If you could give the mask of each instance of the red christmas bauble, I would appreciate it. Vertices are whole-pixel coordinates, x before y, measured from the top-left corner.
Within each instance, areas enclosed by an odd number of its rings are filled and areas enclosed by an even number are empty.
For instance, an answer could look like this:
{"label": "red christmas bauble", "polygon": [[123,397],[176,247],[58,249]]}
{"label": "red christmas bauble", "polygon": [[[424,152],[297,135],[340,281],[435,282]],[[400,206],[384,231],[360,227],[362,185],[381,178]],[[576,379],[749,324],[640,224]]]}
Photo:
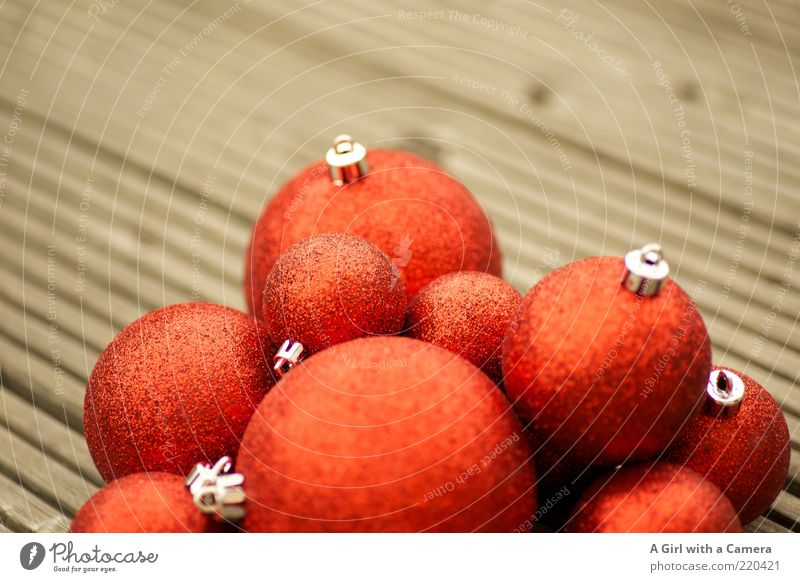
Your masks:
{"label": "red christmas bauble", "polygon": [[301,342],[305,349],[312,353],[339,343],[367,335],[397,334],[402,329],[407,299],[400,272],[387,255],[363,238],[340,233],[328,233],[314,236],[296,244],[281,255],[275,263],[264,288],[262,313],[271,337],[278,346],[288,339]]}
{"label": "red christmas bauble", "polygon": [[692,470],[675,464],[659,462],[620,469],[600,479],[585,492],[576,506],[566,528],[568,532],[690,533],[741,532],[741,524],[731,503],[714,484]]}
{"label": "red christmas bauble", "polygon": [[282,252],[297,242],[317,233],[344,232],[366,238],[390,256],[400,270],[409,297],[439,275],[458,270],[479,270],[501,275],[500,254],[489,219],[472,195],[460,182],[449,176],[438,166],[411,153],[376,149],[365,154],[368,168],[363,176],[346,182],[340,186],[335,184],[325,160],[304,169],[282,187],[268,205],[254,227],[245,265],[244,288],[250,309],[260,316],[262,292],[272,266]]}
{"label": "red christmas bauble", "polygon": [[78,511],[69,530],[74,533],[148,533],[203,532],[219,529],[216,523],[196,507],[182,477],[174,474],[158,472],[132,474],[112,482],[94,494]]}
{"label": "red christmas bauble", "polygon": [[594,257],[563,266],[545,277],[526,294],[521,315],[511,326],[503,345],[503,368],[506,392],[521,414],[532,422],[533,433],[555,466],[550,468],[557,479],[565,483],[574,477],[574,467],[582,471],[591,466],[610,467],[626,462],[650,458],[662,452],[699,409],[711,365],[710,341],[703,320],[689,296],[657,267],[662,276],[656,294],[630,291],[626,286],[632,279],[622,259],[614,257]]}
{"label": "red christmas bauble", "polygon": [[[749,523],[767,510],[780,492],[788,474],[790,461],[790,438],[787,423],[779,407],[767,390],[745,374],[729,368],[715,367],[708,406],[702,413],[695,417],[664,456],[668,460],[688,466],[716,484],[730,500],[738,512],[741,523]],[[713,394],[720,376],[718,370],[723,372],[724,382],[732,384],[735,377],[743,392],[739,398],[732,394],[731,405],[716,406]]]}
{"label": "red christmas bauble", "polygon": [[260,342],[253,317],[233,309],[208,303],[183,303],[162,308],[145,315],[122,330],[100,356],[90,378],[84,402],[84,427],[88,448],[101,475],[108,482],[128,474],[144,471],[162,471],[185,474],[197,463],[215,460],[224,455],[233,455],[255,407],[274,383],[269,363],[274,349]]}
{"label": "red christmas bauble", "polygon": [[498,277],[480,272],[463,271],[440,276],[417,293],[408,308],[406,319],[406,335],[425,341],[449,350],[465,358],[480,368],[498,384],[502,379],[500,360],[502,341],[511,322],[516,316],[521,304],[521,295],[507,283]]}
{"label": "red christmas bauble", "polygon": [[349,532],[484,531],[510,531],[528,526],[536,507],[535,476],[529,449],[518,420],[502,392],[471,363],[441,348],[404,337],[370,337],[351,341],[316,354],[288,373],[260,405],[243,438],[236,469],[246,477],[248,498],[243,528],[249,531],[345,531]]}

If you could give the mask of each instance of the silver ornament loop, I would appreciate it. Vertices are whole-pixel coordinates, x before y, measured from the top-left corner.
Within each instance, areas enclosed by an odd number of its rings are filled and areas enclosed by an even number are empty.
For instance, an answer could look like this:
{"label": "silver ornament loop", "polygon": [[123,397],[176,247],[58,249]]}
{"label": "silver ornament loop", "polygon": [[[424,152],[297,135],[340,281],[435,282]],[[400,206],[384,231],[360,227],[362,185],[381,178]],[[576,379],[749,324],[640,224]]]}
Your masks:
{"label": "silver ornament loop", "polygon": [[282,377],[297,364],[300,362],[304,349],[303,343],[298,342],[294,342],[290,339],[286,339],[274,356],[274,371],[278,377]]}
{"label": "silver ornament loop", "polygon": [[332,181],[335,186],[340,186],[357,179],[367,174],[369,170],[366,160],[366,148],[361,144],[353,141],[351,136],[343,134],[336,137],[332,148],[328,149],[325,160],[329,168]]}
{"label": "silver ornament loop", "polygon": [[229,457],[223,456],[212,466],[198,463],[187,477],[185,483],[192,495],[195,506],[203,513],[216,516],[228,521],[240,521],[245,515],[244,503],[246,496],[243,488],[244,478],[242,474],[231,472],[232,462]]}
{"label": "silver ornament loop", "polygon": [[740,376],[728,370],[715,370],[711,372],[707,385],[706,411],[711,414],[717,416],[721,415],[725,417],[735,415],[738,411],[744,398],[745,392],[745,387],[744,382]]}
{"label": "silver ornament loop", "polygon": [[655,243],[650,243],[639,249],[633,250],[626,254],[625,259],[626,271],[622,282],[627,291],[643,296],[653,296],[658,293],[669,275],[669,264],[664,260],[661,246]]}

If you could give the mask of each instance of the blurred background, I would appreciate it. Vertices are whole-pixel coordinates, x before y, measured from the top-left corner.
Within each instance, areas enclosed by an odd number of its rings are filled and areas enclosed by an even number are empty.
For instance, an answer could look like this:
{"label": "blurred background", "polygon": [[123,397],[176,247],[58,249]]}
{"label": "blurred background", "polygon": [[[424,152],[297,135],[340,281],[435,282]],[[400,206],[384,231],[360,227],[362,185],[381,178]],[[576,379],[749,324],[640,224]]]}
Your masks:
{"label": "blurred background", "polygon": [[303,166],[323,156],[334,136],[345,131],[369,147],[409,149],[439,162],[473,191],[492,219],[504,256],[504,277],[523,292],[553,268],[584,256],[622,253],[651,241],[661,241],[675,277],[699,304],[714,341],[714,362],[736,367],[766,385],[785,410],[795,449],[787,488],[768,515],[748,527],[760,531],[800,531],[800,427],[800,335],[797,325],[800,308],[800,157],[800,6],[793,0],[594,1],[504,0],[499,2],[308,0],[134,2],[115,0],[34,3],[9,0],[0,3],[0,370],[3,384],[0,412],[0,531],[60,531],[101,482],[83,442],[81,421],[84,386],[100,352],[122,327],[157,306],[195,299],[246,308],[241,286],[245,250],[253,223],[277,187]]}

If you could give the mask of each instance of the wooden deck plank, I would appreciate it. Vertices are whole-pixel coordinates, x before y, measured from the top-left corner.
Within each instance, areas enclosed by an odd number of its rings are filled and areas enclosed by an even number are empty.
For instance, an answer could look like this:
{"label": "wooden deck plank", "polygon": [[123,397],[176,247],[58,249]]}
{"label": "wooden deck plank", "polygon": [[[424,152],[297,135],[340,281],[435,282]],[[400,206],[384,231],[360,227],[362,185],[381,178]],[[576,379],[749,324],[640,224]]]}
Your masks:
{"label": "wooden deck plank", "polygon": [[[88,187],[86,178],[76,175],[74,171],[61,171],[40,157],[36,165],[36,191],[46,193],[57,187],[61,189],[58,208],[55,212],[51,200],[44,196],[30,196],[25,212],[64,226],[64,230],[76,232],[72,247],[78,248],[77,234],[82,220],[86,229],[97,242],[87,253],[124,248],[137,255],[128,258],[129,263],[141,256],[157,256],[164,263],[173,263],[184,270],[167,275],[169,281],[180,286],[187,274],[186,265],[191,266],[195,253],[202,250],[202,264],[220,267],[224,279],[239,279],[243,267],[242,250],[251,225],[219,223],[222,211],[208,208],[207,202],[189,200],[152,187],[147,192],[146,197],[128,192],[139,185],[132,175],[126,182],[125,190],[109,195],[117,185],[117,176],[112,176],[112,167],[95,168]],[[15,175],[8,178],[9,185],[22,189],[24,182]],[[84,205],[80,196],[89,188],[91,200]],[[86,152],[71,148],[75,155]]]}
{"label": "wooden deck plank", "polygon": [[[670,116],[663,114],[671,111],[666,107],[661,107],[651,119],[642,119],[641,110],[635,106],[637,100],[634,94],[627,90],[628,83],[618,83],[606,73],[591,53],[577,43],[573,43],[583,51],[569,54],[569,61],[562,61],[558,77],[562,79],[570,77],[563,75],[563,67],[575,64],[572,77],[574,82],[568,86],[557,87],[558,95],[566,101],[566,105],[573,105],[572,109],[566,107],[554,108],[546,103],[539,108],[541,115],[547,119],[550,126],[562,137],[582,135],[588,129],[593,141],[593,145],[607,151],[613,151],[619,159],[636,161],[637,169],[649,168],[656,173],[671,176],[675,185],[685,184],[685,178],[680,175],[684,164],[665,164],[661,167],[653,166],[653,162],[660,161],[665,155],[672,156],[679,151],[680,143],[666,141],[663,146],[654,151],[653,146],[643,150],[643,146],[656,144],[641,128],[653,124],[661,124],[662,130],[669,130],[666,135],[670,137],[677,135],[676,129],[668,124],[673,122]],[[413,38],[413,26],[397,26],[397,22],[386,22],[383,26],[379,23],[374,26],[365,24],[342,42],[336,44],[338,50],[344,53],[355,51],[356,44],[362,51],[371,37],[375,46],[383,46],[401,38]],[[703,149],[701,143],[693,143],[698,156],[705,156],[700,165],[702,173],[713,176],[712,183],[716,183],[721,164],[724,168],[741,168],[741,148],[734,152],[720,163],[720,148],[726,148],[731,141],[720,136],[719,140],[709,143],[707,148]],[[508,78],[508,71],[502,67],[493,66],[488,61],[482,66],[474,65],[462,56],[462,65],[457,71],[465,71],[465,66],[483,71],[477,79],[485,81],[491,86],[498,86],[492,79],[492,75],[502,78]],[[431,49],[431,55],[419,55],[419,63],[404,53],[403,65],[413,67],[415,71],[433,72],[441,59],[437,53],[437,58],[433,58],[433,52],[447,53],[438,48]],[[770,221],[782,223],[793,230],[796,226],[791,220],[776,216],[773,210],[774,194],[770,194],[770,190],[762,188],[762,197],[767,200],[763,208],[770,217]],[[438,36],[438,44],[447,44],[448,39],[456,43],[463,29],[450,22],[437,23],[437,31],[446,30],[449,23],[454,30],[449,34],[445,33]],[[337,6],[335,17],[331,12],[331,6],[321,6],[318,12],[329,11],[316,17],[328,21],[334,18],[342,20],[353,15],[358,8],[353,4],[351,14]],[[702,140],[703,131],[697,125],[709,117],[710,110],[704,103],[701,112],[707,113],[692,119],[691,126],[695,135],[694,141]],[[585,89],[592,89],[586,81],[592,73],[605,83],[594,88],[593,94],[584,95],[580,92]],[[310,14],[295,26],[312,29],[320,24],[314,20],[314,14]],[[588,114],[580,115],[580,126],[567,123],[582,112],[596,111],[599,106],[602,110],[609,106],[607,114]],[[503,57],[513,59],[517,54],[516,64],[525,53],[518,45],[509,50],[508,54],[503,53]],[[692,58],[707,66],[703,69],[711,71],[719,64],[703,61],[704,54],[694,52]],[[657,89],[651,70],[649,75],[643,81],[643,86]],[[468,95],[463,90],[459,96],[461,100],[478,99],[486,99],[485,95]],[[525,95],[526,91],[521,87],[511,87],[499,85],[517,95]],[[757,83],[742,81],[742,91],[758,89]],[[663,43],[665,58],[670,54],[681,52]],[[769,177],[775,164],[770,164],[772,158],[768,158],[764,170]],[[559,48],[565,47],[569,50],[570,42],[563,42],[564,36],[569,36],[560,29],[562,43]],[[498,50],[493,43],[491,52],[486,60],[491,62]],[[648,71],[651,60],[641,63],[640,72]],[[287,31],[283,41],[288,41],[291,34],[300,34],[295,31]],[[549,23],[549,29],[558,29],[558,25],[551,19]],[[714,112],[714,118],[726,115],[724,110]],[[595,26],[591,30],[599,33],[603,32],[603,27]],[[786,81],[778,76],[773,82],[780,83]],[[543,56],[536,53],[537,66]],[[662,131],[652,138],[663,139]],[[636,143],[643,136],[648,137],[643,143]],[[548,29],[544,27],[535,31],[537,34]],[[760,168],[761,158],[756,162],[756,169]],[[702,193],[718,196],[709,190]],[[623,141],[612,141],[624,135]],[[762,172],[756,172],[757,183]],[[324,39],[320,39],[320,46],[325,46]],[[623,110],[617,115],[612,114],[618,109]],[[736,70],[750,71],[745,67]],[[577,13],[583,13],[583,9],[577,9]],[[550,121],[559,116],[563,119]],[[571,102],[573,98],[583,100]],[[654,105],[658,106],[660,102],[654,101]],[[633,82],[639,78],[635,74]],[[428,67],[423,66],[425,62],[429,63]],[[453,64],[448,64],[450,71]],[[498,44],[503,41],[498,38]],[[559,128],[559,122],[564,126]],[[720,181],[725,177],[720,175]]]}
{"label": "wooden deck plank", "polygon": [[[196,53],[193,53],[193,55],[197,54],[203,50],[203,49],[202,45],[200,48],[198,48]],[[469,96],[467,95],[461,95],[460,97],[465,100],[469,98]],[[126,107],[122,109],[129,111],[131,107]],[[166,111],[171,114],[173,110],[167,109]],[[155,111],[152,112],[155,113]]]}
{"label": "wooden deck plank", "polygon": [[[18,334],[20,329],[24,329],[25,344],[29,351],[31,357],[38,357],[45,360],[58,358],[60,367],[76,378],[82,378],[87,377],[97,359],[99,352],[81,343],[80,336],[74,337],[65,336],[60,338],[59,329],[50,322],[30,316],[16,305],[12,305],[0,300],[0,333],[10,337]],[[54,356],[54,350],[57,350],[57,356]]]}
{"label": "wooden deck plank", "polygon": [[17,482],[0,473],[0,491],[5,492],[0,498],[0,524],[11,531],[28,532],[58,532],[65,531],[69,526],[69,521],[65,516],[30,492],[26,490]]}
{"label": "wooden deck plank", "polygon": [[799,448],[795,443],[790,459],[790,466],[787,478],[787,481],[784,487],[788,492],[797,497],[800,497],[800,455]]}
{"label": "wooden deck plank", "polygon": [[[784,318],[779,315],[777,320],[779,324],[775,327],[779,332],[782,328],[787,330],[790,322],[784,320]],[[720,273],[720,279],[722,275],[728,267],[723,264],[716,270]],[[743,271],[747,266],[747,260],[743,260],[741,267]],[[780,261],[771,261],[777,265],[776,269],[780,269]],[[750,281],[755,282],[757,279],[751,277]],[[763,282],[759,281],[759,284],[767,284],[767,282]],[[737,271],[737,277],[741,276],[739,271]],[[749,281],[744,281],[746,288],[746,285]],[[758,258],[757,253],[754,257]],[[700,230],[699,228],[694,230]],[[702,246],[697,248],[703,248]],[[736,286],[733,287],[735,290]],[[785,265],[783,268],[785,269]],[[774,286],[777,287],[777,285]]]}
{"label": "wooden deck plank", "polygon": [[[770,76],[771,102],[777,115],[790,117],[798,107],[791,97],[798,92],[785,51],[768,49],[759,43],[752,46],[749,39],[739,34],[712,36],[694,13],[676,22],[675,16],[683,9],[690,13],[693,9],[686,4],[676,7],[674,2],[654,3],[643,9],[621,2],[590,5],[576,3],[565,7],[581,19],[577,29],[594,33],[593,37],[600,46],[621,60],[635,78],[644,72],[647,79],[655,56],[677,77],[679,91],[689,108],[713,116],[716,129],[742,129],[743,120],[768,122],[765,128],[754,122],[747,132],[756,143],[770,143],[769,125],[774,121],[767,108],[750,103],[763,104],[762,75],[754,60],[754,52],[769,71],[788,74]],[[570,42],[563,21],[558,20],[560,9],[552,13],[529,13],[540,17],[532,32],[537,38],[541,35],[572,61],[575,56],[576,67],[591,76],[593,67],[602,73],[603,68],[587,66],[595,56],[579,42]],[[505,18],[512,22],[522,21],[527,13],[521,4],[498,6],[498,18]],[[512,39],[497,37],[496,41],[512,53],[515,45]],[[703,106],[703,97],[710,98],[714,107],[713,112]],[[789,143],[797,143],[797,137],[786,133]],[[646,83],[642,89],[655,89],[655,84]],[[694,98],[697,87],[700,91],[699,100]],[[731,144],[721,143],[720,148],[726,148]],[[724,95],[733,98],[726,102]],[[694,29],[695,23],[703,30]],[[742,103],[742,108],[732,106]]]}
{"label": "wooden deck plank", "polygon": [[[747,45],[752,41],[760,53],[764,53],[766,62],[786,61],[786,47],[780,36],[788,36],[792,26],[798,24],[798,13],[796,9],[788,9],[776,3],[759,3],[749,2],[742,5],[742,13],[751,33],[749,36],[743,33],[729,5],[712,2],[694,3],[669,3],[669,10],[659,10],[658,5],[652,4],[650,9],[637,14],[630,10],[630,6],[617,0],[605,4],[606,11],[615,13],[622,21],[629,22],[631,18],[639,21],[637,28],[641,29],[644,20],[651,20],[657,9],[660,16],[676,35],[690,40],[693,48],[702,47],[701,39],[707,39],[709,43],[708,51],[723,51],[730,46],[739,47],[739,52],[732,55],[731,61],[737,57],[746,55]],[[719,49],[714,46],[712,39],[717,41]],[[659,32],[667,32],[666,25]]]}
{"label": "wooden deck plank", "polygon": [[[777,329],[778,332],[789,329],[788,323],[781,321],[783,320],[778,320],[778,321],[777,325],[772,329]],[[238,251],[241,249],[235,249]],[[788,333],[788,331],[787,331],[783,333]],[[211,231],[212,233],[213,235],[213,231]],[[180,233],[179,236],[181,236]]]}
{"label": "wooden deck plank", "polygon": [[103,481],[96,469],[87,448],[82,432],[79,432],[80,427],[69,428],[64,418],[56,418],[37,408],[10,390],[3,389],[0,401],[0,424],[26,440],[33,447],[46,451],[47,455],[58,461],[91,485],[101,486]]}
{"label": "wooden deck plank", "polygon": [[[0,83],[0,129],[6,126],[21,88],[31,90],[0,203],[0,275],[9,282],[0,289],[0,346],[5,414],[0,419],[0,530],[64,529],[57,505],[68,515],[101,483],[79,433],[83,390],[94,360],[117,330],[151,308],[189,298],[192,291],[192,239],[204,184],[212,177],[214,189],[202,222],[202,298],[242,308],[241,261],[253,219],[278,184],[329,147],[330,135],[346,128],[370,145],[424,150],[476,191],[496,225],[507,277],[522,292],[545,273],[540,264],[546,246],[559,248],[560,264],[592,254],[620,254],[650,238],[664,243],[676,278],[689,290],[702,290],[696,298],[713,337],[715,360],[741,369],[765,384],[786,411],[794,446],[788,484],[768,516],[747,527],[747,531],[798,531],[800,452],[800,342],[797,330],[800,295],[781,291],[800,283],[791,255],[800,226],[800,123],[797,80],[777,26],[786,34],[800,18],[793,4],[743,4],[754,36],[743,38],[726,5],[655,1],[644,8],[619,0],[603,3],[544,3],[551,12],[512,2],[492,5],[491,16],[526,26],[532,37],[523,41],[451,19],[433,23],[404,22],[397,13],[408,6],[396,0],[366,6],[353,0],[309,5],[296,16],[264,28],[270,21],[298,7],[290,0],[248,6],[199,42],[180,62],[146,116],[136,114],[164,68],[224,7],[195,4],[166,29],[185,5],[157,2],[146,8],[119,2],[96,24],[80,6],[38,5],[17,45],[10,47],[32,7],[18,0],[0,7],[0,54],[11,54]],[[651,64],[658,57],[686,109],[700,184],[689,202],[674,123]],[[580,15],[580,24],[629,68],[630,79],[618,79],[555,20],[562,7]],[[564,170],[551,142],[518,107],[452,82],[453,73],[508,91],[544,120],[572,165]],[[48,243],[56,243],[58,279],[56,323],[63,373],[56,382],[47,309]],[[84,218],[79,201],[92,177],[85,289],[76,294],[76,229]],[[753,149],[755,200],[741,251],[734,252],[743,223],[744,149]],[[430,7],[486,13],[479,5],[440,1]]]}
{"label": "wooden deck plank", "polygon": [[800,532],[800,499],[783,490],[774,503],[771,509],[767,512],[766,516],[777,523],[795,532]]}
{"label": "wooden deck plank", "polygon": [[[762,276],[769,274],[770,269],[775,269],[774,275],[776,279],[781,272],[778,267],[774,266],[769,266],[764,268],[767,273],[761,273]],[[739,228],[739,223],[728,222],[721,225],[726,227],[730,225],[731,234],[733,234],[735,228]],[[762,250],[757,248],[760,243],[761,237],[754,236],[752,242],[749,241],[749,245],[754,245],[759,251]],[[745,256],[741,266],[742,269],[746,269],[750,268],[752,270],[748,262],[750,254]],[[250,216],[255,216],[256,212],[252,211],[260,204],[256,202],[251,204]],[[704,233],[710,231],[714,229],[703,229],[705,230],[695,229],[700,233]],[[702,239],[693,244],[701,245],[707,242]],[[779,263],[778,261],[772,261],[772,265]],[[757,234],[761,234],[757,231],[753,231]],[[764,240],[768,239],[765,235]],[[669,227],[669,224],[665,225],[665,226]],[[759,256],[755,254],[756,258]],[[691,239],[689,242],[693,242]],[[524,195],[524,190],[522,192]],[[683,224],[679,222],[678,224]],[[702,246],[698,248],[703,248]],[[663,194],[661,197],[663,198]],[[223,194],[224,197],[224,191]]]}
{"label": "wooden deck plank", "polygon": [[39,448],[33,446],[8,429],[0,429],[0,472],[18,481],[26,488],[70,518],[97,489],[92,483],[45,453]]}
{"label": "wooden deck plank", "polygon": [[55,417],[67,417],[71,426],[82,426],[82,411],[83,393],[85,384],[79,379],[66,372],[61,373],[53,367],[52,361],[46,361],[30,356],[30,352],[22,346],[0,334],[0,351],[3,355],[2,368],[2,375],[5,387],[11,389],[22,397],[41,407]]}
{"label": "wooden deck plank", "polygon": [[791,530],[765,517],[760,517],[744,527],[744,531],[750,533],[791,533]]}
{"label": "wooden deck plank", "polygon": [[[735,328],[722,320],[715,318],[710,319],[712,326],[722,327],[728,333],[722,333],[718,336],[732,338],[731,334],[735,332],[737,341],[752,346],[758,336],[753,331],[757,326],[760,320],[757,316],[748,319],[753,322],[750,328],[750,332],[742,328],[742,323],[748,321],[747,313],[743,315],[738,307],[732,307],[729,311],[729,320],[735,321]],[[129,264],[139,266],[138,260],[146,267],[150,266],[149,270],[144,268],[157,279],[152,288],[163,289],[163,282],[159,280],[162,272],[161,264],[166,260],[162,255],[157,255],[154,260],[155,264],[151,266],[141,258],[148,257],[146,253],[142,254],[140,250],[136,248],[135,258],[131,250],[127,249],[130,254],[126,257]],[[794,372],[798,371],[793,362],[797,359],[796,353],[789,351],[781,357],[787,362],[779,367],[774,367],[773,370]],[[783,350],[783,346],[775,346],[774,342],[765,347],[761,360],[770,363],[778,361],[776,353]],[[178,287],[189,279],[189,273],[185,268],[182,273],[178,268],[178,274],[173,279]],[[713,299],[706,301],[700,298],[699,302],[702,307],[720,306]],[[228,297],[236,297],[239,293],[237,285],[230,285]],[[69,207],[62,205],[62,217],[70,212]],[[603,231],[602,226],[598,228],[598,233],[602,231],[607,234],[608,227]],[[793,394],[789,389],[783,399]],[[137,276],[141,281],[142,272],[140,269]],[[740,319],[737,321],[733,320],[738,312]],[[568,241],[564,241],[563,245],[575,244]],[[71,222],[75,223],[78,217],[72,217]],[[31,198],[36,203],[41,201],[37,198]],[[794,410],[800,409],[800,406],[795,405]],[[102,216],[99,223],[104,224]],[[180,296],[180,292],[176,290],[176,294]],[[777,326],[779,333],[781,325]],[[776,394],[779,398],[783,395]],[[745,337],[744,341],[739,338]]]}
{"label": "wooden deck plank", "polygon": [[[776,323],[773,327],[773,332],[789,334],[789,322],[783,318],[779,317],[776,321]],[[244,233],[246,235],[250,229],[246,227],[245,228],[235,229],[227,229],[224,235],[222,235],[212,228],[208,231],[210,235],[227,236],[234,236],[228,234],[236,231],[240,237]],[[238,275],[240,268],[238,264],[236,264],[235,272],[233,271],[233,267],[231,267],[231,271],[225,273],[228,276]],[[743,269],[750,266],[747,264],[748,254],[743,261],[741,266]],[[697,249],[704,248],[702,245],[705,241],[700,240]],[[169,199],[172,201],[180,198],[176,196]],[[179,238],[186,235],[179,232],[178,237]],[[677,232],[675,235],[675,241],[679,240]],[[235,251],[240,252],[240,247],[236,246]],[[155,236],[155,234],[149,232],[150,236]],[[47,139],[48,142],[56,140]],[[613,200],[608,203],[614,204]],[[46,167],[42,171],[46,171]],[[589,211],[593,208],[589,207]],[[755,269],[751,268],[751,272]],[[228,264],[231,264],[230,260]],[[762,272],[761,276],[763,276]]]}
{"label": "wooden deck plank", "polygon": [[[72,341],[87,346],[95,356],[106,347],[115,335],[110,325],[108,312],[98,314],[87,307],[95,305],[95,301],[87,301],[85,310],[81,298],[75,298],[70,295],[59,296],[57,312],[59,330],[66,332]],[[45,305],[47,301],[46,278],[38,278],[28,271],[24,271],[21,265],[10,266],[0,262],[0,277],[4,279],[4,284],[0,289],[0,299],[22,311],[25,304],[32,305]],[[26,313],[26,317],[39,318],[43,316],[46,322],[46,315],[31,309]],[[132,309],[132,320],[137,317],[137,310]],[[89,371],[94,362],[93,358],[87,358],[90,364]],[[87,374],[87,368],[83,368],[83,372]],[[14,319],[19,319],[18,313]]]}
{"label": "wooden deck plank", "polygon": [[[185,295],[171,284],[178,279],[173,270],[170,275],[159,269],[160,255],[152,253],[137,255],[137,247],[135,243],[127,245],[136,234],[120,225],[115,225],[112,249],[96,249],[94,253],[88,252],[86,258],[86,267],[92,273],[106,273],[110,291],[125,294],[131,299],[151,308],[169,303],[181,301]],[[73,249],[75,245],[74,234],[56,230],[54,234],[46,220],[33,214],[25,215],[24,211],[18,211],[14,214],[21,222],[17,221],[14,229],[21,243],[24,230],[27,245],[38,247],[40,255],[46,252],[51,243],[55,251],[57,261],[58,249]],[[67,274],[59,275],[61,282],[66,278],[66,288],[73,288],[78,274],[71,269]],[[186,263],[181,263],[175,266],[186,274]],[[13,212],[11,204],[7,204],[4,209],[10,216]],[[107,252],[105,257],[100,254],[103,250]],[[104,226],[100,225],[96,228],[101,231]]]}

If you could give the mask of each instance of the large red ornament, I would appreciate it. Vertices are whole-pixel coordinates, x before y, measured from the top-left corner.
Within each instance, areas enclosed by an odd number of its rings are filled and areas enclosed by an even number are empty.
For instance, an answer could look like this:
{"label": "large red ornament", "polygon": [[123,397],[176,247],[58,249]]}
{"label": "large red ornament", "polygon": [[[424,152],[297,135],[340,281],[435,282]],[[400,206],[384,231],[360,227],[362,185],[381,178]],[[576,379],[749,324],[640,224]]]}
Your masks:
{"label": "large red ornament", "polygon": [[84,402],[84,427],[89,450],[102,477],[108,482],[128,474],[143,471],[162,471],[184,474],[196,464],[235,453],[251,415],[274,381],[271,372],[272,346],[260,342],[253,317],[233,309],[208,303],[183,303],[162,308],[148,314],[123,329],[101,355],[90,378]]}
{"label": "large red ornament", "polygon": [[503,380],[500,362],[502,341],[511,322],[517,315],[521,302],[520,294],[507,283],[498,277],[486,273],[463,271],[441,276],[422,289],[414,298],[409,306],[406,318],[406,335],[443,347],[462,356],[480,368],[496,382]]}
{"label": "large red ornament", "polygon": [[567,532],[689,533],[740,532],[741,525],[734,509],[730,502],[715,485],[691,469],[670,463],[656,463],[623,468],[616,471],[599,480],[584,493],[566,527]]}
{"label": "large red ornament", "polygon": [[244,281],[245,293],[251,309],[260,316],[262,294],[270,269],[281,253],[295,243],[316,233],[344,232],[364,237],[389,255],[400,270],[406,289],[410,296],[439,275],[458,270],[479,270],[501,275],[500,255],[488,217],[468,190],[436,165],[411,153],[376,149],[369,152],[346,136],[340,136],[326,158],[304,169],[281,188],[265,209],[254,228],[246,260]]}
{"label": "large red ornament", "polygon": [[711,375],[708,385],[708,403],[704,411],[696,416],[665,455],[665,459],[684,464],[697,471],[716,484],[731,501],[738,512],[742,523],[749,523],[767,510],[780,492],[788,474],[790,459],[790,438],[787,423],[779,407],[765,388],[743,373],[727,368],[717,367]]}
{"label": "large red ornament", "polygon": [[372,244],[360,237],[339,233],[328,233],[314,236],[298,243],[282,254],[275,263],[265,286],[262,313],[271,337],[278,346],[288,339],[300,342],[306,350],[312,353],[339,343],[367,335],[397,334],[402,330],[407,298],[399,270],[385,254]]}
{"label": "large red ornament", "polygon": [[710,341],[700,314],[687,294],[667,276],[668,268],[655,245],[629,254],[625,261],[615,257],[593,257],[564,266],[545,277],[525,295],[522,315],[511,326],[503,347],[503,368],[507,393],[522,415],[531,421],[535,440],[546,449],[549,462],[560,464],[541,468],[551,471],[559,488],[578,476],[574,473],[592,466],[606,467],[659,455],[699,409],[711,365]]}
{"label": "large red ornament", "polygon": [[182,477],[171,473],[153,472],[131,474],[107,485],[92,496],[78,511],[69,530],[74,533],[158,533],[215,531],[219,527],[213,518],[201,512],[195,505]]}
{"label": "large red ornament", "polygon": [[529,525],[536,507],[535,476],[523,430],[503,393],[471,363],[441,348],[404,337],[371,337],[351,341],[316,354],[288,373],[260,405],[243,438],[236,469],[246,477],[248,498],[243,528],[249,531],[415,532],[420,531],[512,531]]}

